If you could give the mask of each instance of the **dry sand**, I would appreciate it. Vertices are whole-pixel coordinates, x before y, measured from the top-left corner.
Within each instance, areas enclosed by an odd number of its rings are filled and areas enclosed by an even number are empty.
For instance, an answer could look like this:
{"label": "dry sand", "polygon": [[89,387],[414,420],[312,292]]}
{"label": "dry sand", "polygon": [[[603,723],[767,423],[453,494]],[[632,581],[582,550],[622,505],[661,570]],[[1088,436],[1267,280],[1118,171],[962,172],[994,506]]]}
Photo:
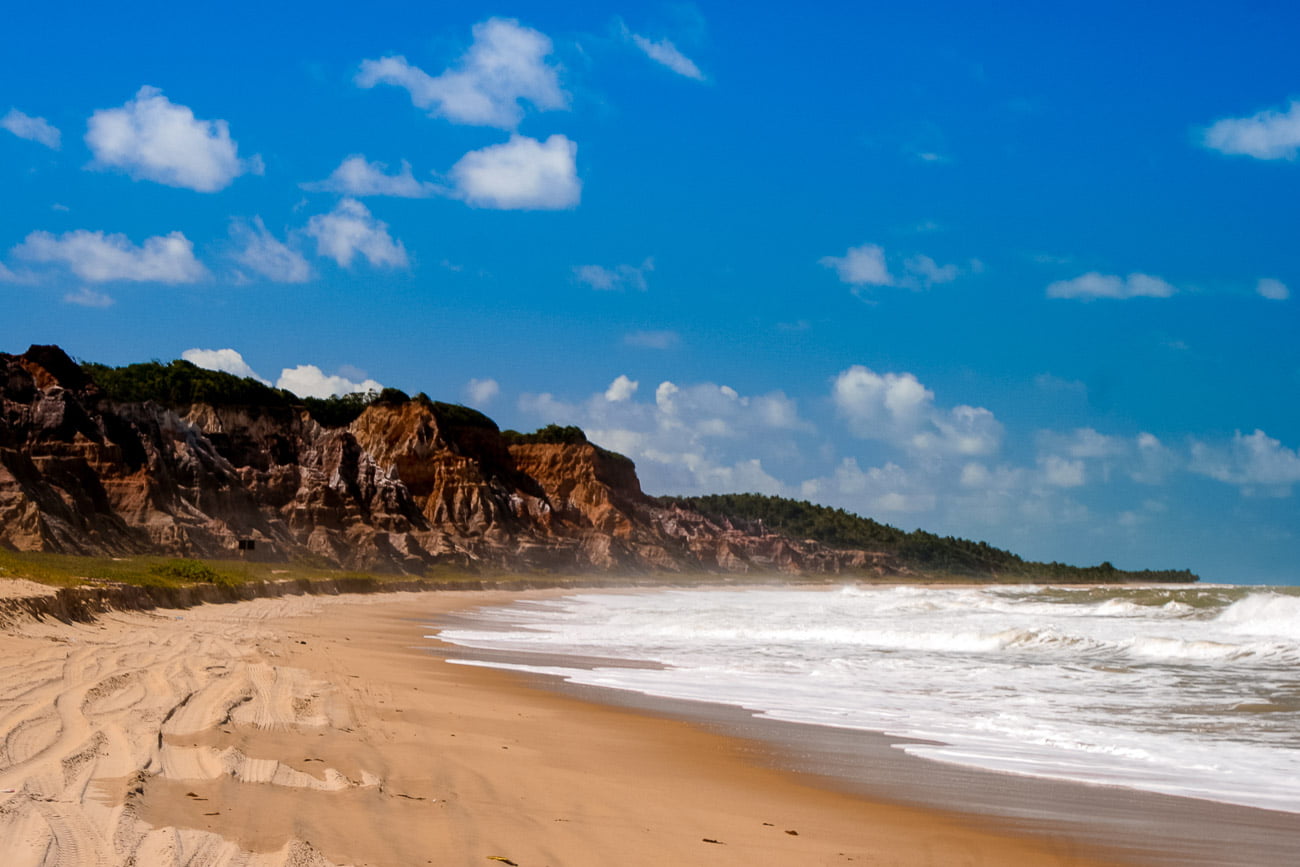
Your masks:
{"label": "dry sand", "polygon": [[941,811],[894,805],[831,789],[754,761],[755,745],[687,723],[532,688],[516,674],[444,663],[421,637],[434,613],[507,600],[522,594],[446,593],[359,597],[294,597],[144,614],[114,614],[88,625],[32,623],[11,626],[0,638],[0,858],[4,865],[185,865],[257,867],[348,865],[729,865],[1052,865],[1108,863],[1062,836],[1021,836],[980,827],[975,819]]}

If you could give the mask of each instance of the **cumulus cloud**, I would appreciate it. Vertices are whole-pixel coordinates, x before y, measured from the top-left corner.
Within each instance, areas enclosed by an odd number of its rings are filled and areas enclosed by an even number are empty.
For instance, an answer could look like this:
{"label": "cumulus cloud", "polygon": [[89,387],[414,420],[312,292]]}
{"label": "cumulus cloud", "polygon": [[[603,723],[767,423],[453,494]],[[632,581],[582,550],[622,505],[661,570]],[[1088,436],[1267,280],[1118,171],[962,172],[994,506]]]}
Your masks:
{"label": "cumulus cloud", "polygon": [[632,380],[625,375],[619,375],[604,392],[604,396],[607,401],[614,402],[626,401],[635,394],[640,382]]}
{"label": "cumulus cloud", "polygon": [[77,292],[67,293],[63,296],[64,303],[91,308],[106,308],[113,305],[114,299],[108,295],[86,287],[82,287]]}
{"label": "cumulus cloud", "polygon": [[682,76],[699,81],[705,80],[705,76],[693,61],[687,57],[668,39],[653,40],[624,29],[625,34],[646,56]]}
{"label": "cumulus cloud", "polygon": [[238,351],[232,348],[214,349],[191,348],[182,353],[182,359],[204,369],[228,373],[240,377],[251,378],[269,386],[271,382],[255,372]]}
{"label": "cumulus cloud", "polygon": [[14,107],[7,114],[0,118],[0,129],[4,129],[21,138],[39,143],[51,149],[58,150],[61,146],[61,132],[41,117],[31,117]]}
{"label": "cumulus cloud", "polygon": [[[845,256],[824,256],[818,262],[824,267],[834,270],[841,281],[858,289],[868,286],[898,286],[911,289],[928,289],[936,285],[952,282],[963,274],[963,268],[955,264],[942,265],[930,256],[918,254],[905,259],[901,266],[901,274],[891,273],[883,246],[869,243],[847,249]],[[983,269],[982,262],[971,260],[968,271],[977,273]]]}
{"label": "cumulus cloud", "polygon": [[305,282],[312,277],[311,267],[302,254],[283,243],[267,230],[261,218],[256,216],[251,223],[239,220],[232,221],[230,234],[239,247],[234,254],[235,260],[257,274],[273,282],[298,283]]}
{"label": "cumulus cloud", "polygon": [[120,281],[177,283],[192,283],[206,278],[209,272],[194,256],[192,243],[179,231],[166,235],[147,238],[141,246],[134,246],[124,234],[106,234],[101,231],[76,230],[58,236],[42,231],[34,232],[12,250],[14,255],[33,262],[63,265],[79,278],[92,282]]}
{"label": "cumulus cloud", "polygon": [[864,366],[855,365],[839,373],[833,380],[831,397],[838,414],[847,422],[851,431],[860,438],[884,441],[917,453],[936,455],[987,455],[998,451],[1004,429],[992,412],[984,408],[961,405],[945,410],[934,406],[934,394],[911,373],[878,373]]}
{"label": "cumulus cloud", "polygon": [[288,390],[300,397],[325,398],[350,394],[382,391],[383,386],[372,378],[357,382],[340,375],[327,375],[316,365],[300,365],[293,368],[284,368],[275,384],[277,388]]}
{"label": "cumulus cloud", "polygon": [[413,175],[410,163],[403,159],[399,172],[388,175],[386,163],[368,162],[362,154],[347,156],[326,180],[301,184],[302,188],[312,191],[334,192],[356,197],[373,196],[386,196],[408,198],[425,198],[441,192],[437,184],[417,180]]}
{"label": "cumulus cloud", "polygon": [[1192,471],[1223,482],[1240,486],[1247,493],[1263,492],[1280,495],[1289,495],[1291,486],[1300,481],[1300,456],[1295,449],[1287,448],[1278,440],[1258,429],[1248,436],[1236,431],[1231,443],[1226,446],[1215,446],[1197,441],[1192,442]]}
{"label": "cumulus cloud", "polygon": [[248,172],[261,174],[260,157],[242,161],[238,156],[237,143],[231,139],[227,122],[223,120],[210,121],[197,119],[190,108],[170,102],[157,87],[144,86],[123,107],[97,110],[88,121],[85,139],[95,158],[90,167],[121,170],[137,180],[148,180],[171,186],[203,192],[214,192],[225,188],[237,177]]}
{"label": "cumulus cloud", "polygon": [[402,87],[409,91],[413,105],[456,123],[513,129],[524,117],[521,102],[526,101],[541,110],[565,109],[568,104],[568,96],[559,86],[558,67],[546,61],[554,48],[547,36],[512,19],[492,18],[473,26],[474,42],[454,66],[435,77],[412,65],[402,55],[362,61],[355,83],[364,88],[371,88],[380,83]]}
{"label": "cumulus cloud", "polygon": [[1279,280],[1270,278],[1265,278],[1258,281],[1256,288],[1256,293],[1262,297],[1270,300],[1281,301],[1286,300],[1291,296],[1288,287]]}
{"label": "cumulus cloud", "polygon": [[579,204],[582,184],[577,175],[576,162],[577,144],[561,134],[554,134],[543,142],[520,135],[512,135],[509,141],[466,153],[450,170],[449,176],[454,188],[452,195],[475,207],[504,210],[555,210],[573,208]]}
{"label": "cumulus cloud", "polygon": [[472,378],[466,385],[464,392],[471,405],[480,407],[485,406],[492,402],[500,393],[499,383],[494,379],[489,378],[483,379]]}
{"label": "cumulus cloud", "polygon": [[823,266],[834,270],[842,282],[856,286],[872,285],[889,286],[894,284],[894,279],[888,271],[883,248],[874,244],[864,244],[857,247],[850,247],[843,257],[828,256],[822,257],[818,262]]}
{"label": "cumulus cloud", "polygon": [[1286,111],[1263,110],[1249,117],[1222,119],[1205,130],[1202,141],[1205,147],[1232,155],[1242,155],[1264,160],[1284,159],[1293,160],[1300,152],[1300,101],[1293,101]]}
{"label": "cumulus cloud", "polygon": [[1151,485],[1162,483],[1183,461],[1153,434],[1143,432],[1134,437],[1107,435],[1090,428],[1079,428],[1069,432],[1039,431],[1036,435],[1040,471],[1048,483],[1060,486],[1076,486],[1094,478],[1108,483],[1115,473],[1121,473],[1136,482]]}
{"label": "cumulus cloud", "polygon": [[1047,287],[1046,293],[1049,298],[1079,299],[1088,300],[1099,298],[1125,299],[1139,297],[1167,298],[1176,293],[1176,288],[1160,278],[1140,273],[1132,273],[1126,277],[1090,272],[1072,279],[1054,282]]}
{"label": "cumulus cloud", "polygon": [[639,266],[624,264],[608,267],[597,265],[586,265],[576,266],[571,270],[578,281],[598,290],[619,290],[630,288],[645,291],[648,287],[646,275],[654,270],[653,258],[646,258]]}
{"label": "cumulus cloud", "polygon": [[636,400],[638,383],[622,374],[606,388],[575,404],[547,394],[523,396],[519,407],[543,423],[580,424],[593,441],[634,458],[646,489],[663,492],[688,493],[735,491],[784,492],[784,486],[764,469],[765,458],[796,452],[789,442],[790,435],[811,429],[800,417],[795,403],[781,392],[746,396],[727,386],[709,383],[681,386],[669,381],[660,382],[648,400]]}
{"label": "cumulus cloud", "polygon": [[306,227],[306,234],[316,239],[318,255],[333,259],[342,267],[349,267],[358,253],[374,267],[406,267],[408,260],[404,245],[390,236],[387,224],[374,218],[364,204],[354,199],[344,197],[330,213],[313,216]]}

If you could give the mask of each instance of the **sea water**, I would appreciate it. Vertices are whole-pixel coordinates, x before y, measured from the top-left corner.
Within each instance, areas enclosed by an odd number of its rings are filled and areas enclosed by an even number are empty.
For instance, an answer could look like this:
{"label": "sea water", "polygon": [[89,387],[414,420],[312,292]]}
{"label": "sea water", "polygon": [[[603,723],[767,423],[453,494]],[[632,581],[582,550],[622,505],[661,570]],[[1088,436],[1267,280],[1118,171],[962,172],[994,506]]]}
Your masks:
{"label": "sea water", "polygon": [[[837,589],[741,589],[582,594],[483,610],[437,637],[465,647],[548,655],[544,665],[525,661],[476,663],[556,675],[577,683],[741,706],[770,718],[881,732],[935,743],[900,743],[899,748],[930,759],[1010,773],[1124,787],[1300,813],[1300,587],[1183,586],[1071,589],[1018,586],[960,588],[847,586]],[[656,663],[651,666],[591,665],[591,657]],[[574,657],[573,665],[556,664],[555,655]]]}

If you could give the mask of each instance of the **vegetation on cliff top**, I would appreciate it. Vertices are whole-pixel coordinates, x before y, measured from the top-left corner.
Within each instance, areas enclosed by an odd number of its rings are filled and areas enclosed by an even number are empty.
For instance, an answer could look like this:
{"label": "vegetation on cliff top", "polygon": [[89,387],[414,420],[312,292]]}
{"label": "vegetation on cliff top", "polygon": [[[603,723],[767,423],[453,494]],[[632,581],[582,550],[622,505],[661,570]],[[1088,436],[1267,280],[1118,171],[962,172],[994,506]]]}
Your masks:
{"label": "vegetation on cliff top", "polygon": [[632,460],[624,455],[604,448],[590,441],[580,427],[551,424],[527,434],[512,430],[502,431],[502,439],[509,445],[549,444],[590,445],[603,457],[612,462],[623,465],[626,469],[634,471],[635,466]]}
{"label": "vegetation on cliff top", "polygon": [[347,426],[372,405],[402,406],[415,400],[433,411],[441,423],[454,426],[496,428],[496,424],[484,414],[465,406],[434,401],[422,392],[413,398],[396,388],[321,398],[311,397],[300,398],[291,391],[272,387],[258,380],[203,368],[182,359],[165,364],[155,361],[115,367],[89,362],[82,363],[81,370],[93,380],[110,400],[122,403],[151,401],[170,407],[185,407],[194,404],[205,404],[216,407],[286,408],[303,407],[320,424],[326,427]]}
{"label": "vegetation on cliff top", "polygon": [[945,538],[919,529],[909,532],[846,511],[780,497],[749,493],[683,497],[658,497],[660,505],[680,505],[717,519],[725,519],[750,530],[763,530],[801,539],[811,539],[835,548],[886,552],[899,558],[905,564],[920,571],[972,576],[993,576],[1004,579],[1043,581],[1058,583],[1165,582],[1194,582],[1199,578],[1189,570],[1161,570],[1121,571],[1107,561],[1096,566],[1080,567],[1054,562],[1046,563],[1027,561],[1015,554],[986,544],[949,536]]}

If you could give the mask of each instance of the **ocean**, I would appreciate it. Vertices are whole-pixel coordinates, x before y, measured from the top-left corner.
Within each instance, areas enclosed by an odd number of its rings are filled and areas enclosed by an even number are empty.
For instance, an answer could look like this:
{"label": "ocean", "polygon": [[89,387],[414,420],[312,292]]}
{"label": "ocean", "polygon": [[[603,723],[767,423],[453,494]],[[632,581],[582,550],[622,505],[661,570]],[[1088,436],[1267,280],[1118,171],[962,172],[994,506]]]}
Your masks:
{"label": "ocean", "polygon": [[493,652],[476,661],[472,649],[461,662],[560,676],[575,683],[743,707],[762,717],[882,733],[928,743],[901,742],[897,748],[935,761],[1043,778],[1100,784],[1300,813],[1300,587],[1181,586],[1080,588],[1024,586],[938,587],[847,587],[832,589],[713,589],[588,593],[482,609],[437,634],[437,638],[466,648],[509,652],[510,662]]}

